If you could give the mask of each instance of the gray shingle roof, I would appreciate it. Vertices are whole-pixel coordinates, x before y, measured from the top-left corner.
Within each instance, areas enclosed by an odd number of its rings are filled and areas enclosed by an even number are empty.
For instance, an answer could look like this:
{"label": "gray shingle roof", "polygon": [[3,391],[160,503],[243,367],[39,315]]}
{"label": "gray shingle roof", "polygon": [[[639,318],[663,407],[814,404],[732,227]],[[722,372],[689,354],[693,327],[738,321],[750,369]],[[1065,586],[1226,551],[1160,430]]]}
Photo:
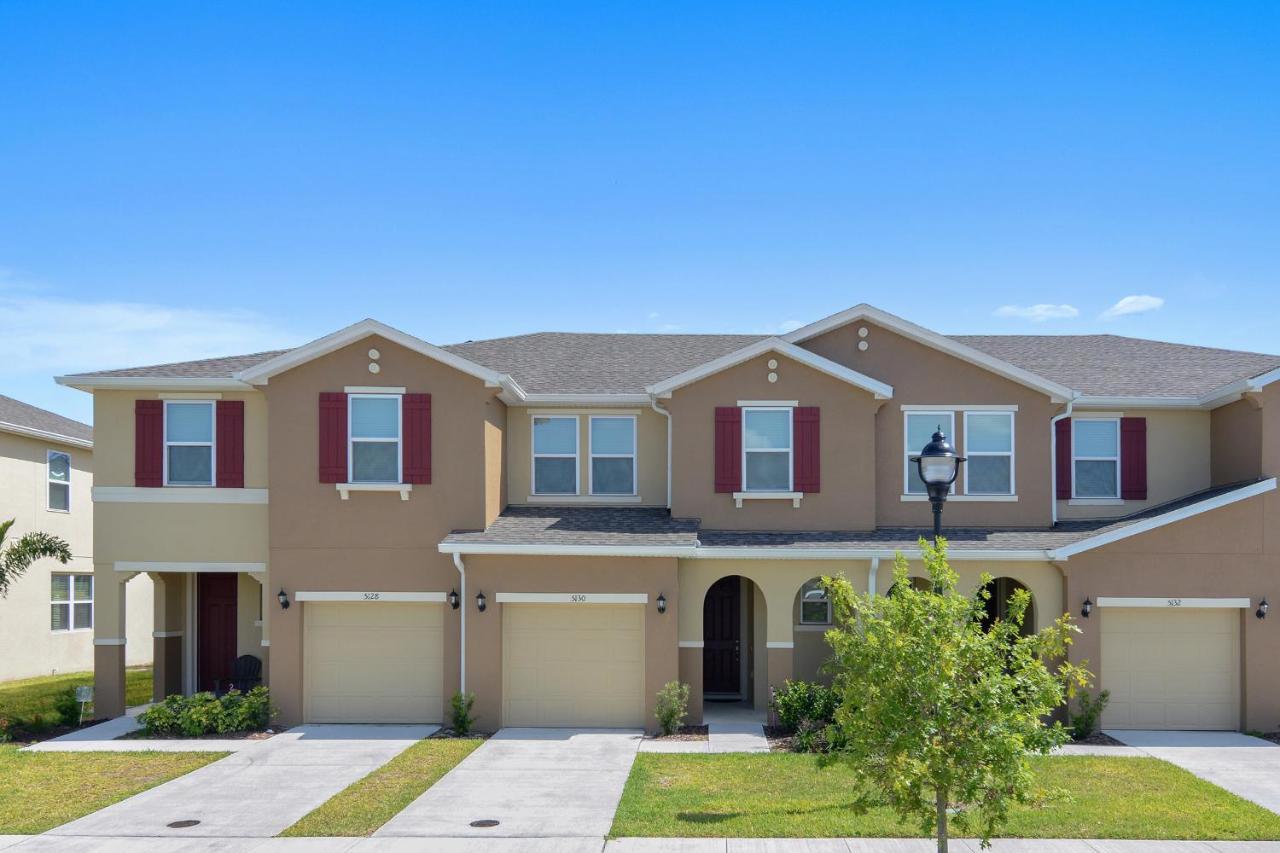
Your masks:
{"label": "gray shingle roof", "polygon": [[85,441],[93,441],[93,428],[88,425],[0,394],[0,425],[7,424],[27,429],[32,429]]}
{"label": "gray shingle roof", "polygon": [[248,354],[213,358],[182,362],[100,371],[71,375],[75,377],[131,377],[154,378],[204,378],[221,379],[233,377],[235,373],[263,362],[289,351],[287,349]]}
{"label": "gray shingle roof", "polygon": [[572,507],[508,507],[485,531],[453,531],[444,541],[454,543],[513,544],[691,546],[697,543],[698,520],[673,518],[666,509],[632,507],[622,508]]}

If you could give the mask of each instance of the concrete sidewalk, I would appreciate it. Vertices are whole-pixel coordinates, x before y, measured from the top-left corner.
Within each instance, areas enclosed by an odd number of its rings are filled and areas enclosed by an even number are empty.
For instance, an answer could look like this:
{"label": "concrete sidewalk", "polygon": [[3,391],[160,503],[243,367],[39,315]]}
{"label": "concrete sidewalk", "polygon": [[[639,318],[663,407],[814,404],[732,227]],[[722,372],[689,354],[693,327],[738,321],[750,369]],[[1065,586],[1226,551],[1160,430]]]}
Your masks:
{"label": "concrete sidewalk", "polygon": [[1150,731],[1132,731],[1107,731],[1110,735],[1147,755],[1167,761],[1227,790],[1274,812],[1280,813],[1280,747],[1269,741],[1234,732]]}

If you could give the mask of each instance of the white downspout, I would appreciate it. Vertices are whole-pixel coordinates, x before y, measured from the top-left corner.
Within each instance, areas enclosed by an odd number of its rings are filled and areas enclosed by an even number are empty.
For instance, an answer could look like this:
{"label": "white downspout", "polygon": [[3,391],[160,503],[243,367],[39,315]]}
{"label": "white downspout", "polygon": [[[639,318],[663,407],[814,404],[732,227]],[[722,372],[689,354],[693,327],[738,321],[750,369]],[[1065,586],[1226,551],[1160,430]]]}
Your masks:
{"label": "white downspout", "polygon": [[466,694],[466,615],[467,607],[465,567],[460,553],[454,551],[452,556],[454,564],[460,575],[460,617],[461,621],[460,632],[460,692]]}
{"label": "white downspout", "polygon": [[651,408],[666,418],[667,426],[666,455],[666,505],[669,511],[672,506],[672,426],[671,413],[658,405],[656,397],[651,396]]}
{"label": "white downspout", "polygon": [[1051,526],[1056,526],[1058,518],[1057,507],[1057,471],[1056,424],[1063,419],[1071,417],[1075,400],[1074,396],[1067,401],[1067,406],[1064,412],[1052,418],[1050,427],[1051,439]]}
{"label": "white downspout", "polygon": [[872,557],[870,561],[870,565],[868,587],[868,595],[875,596],[877,589],[877,579],[880,557]]}

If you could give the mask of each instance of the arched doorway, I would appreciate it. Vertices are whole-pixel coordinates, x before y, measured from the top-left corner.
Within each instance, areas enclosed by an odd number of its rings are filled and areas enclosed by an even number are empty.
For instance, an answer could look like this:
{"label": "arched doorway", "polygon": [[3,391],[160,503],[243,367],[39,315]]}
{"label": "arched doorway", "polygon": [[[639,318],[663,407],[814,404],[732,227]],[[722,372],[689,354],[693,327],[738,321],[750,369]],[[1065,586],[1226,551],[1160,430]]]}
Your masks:
{"label": "arched doorway", "polygon": [[738,575],[730,575],[717,580],[707,591],[703,605],[703,702],[738,703],[760,707],[767,703],[767,682],[764,673],[767,663],[765,636],[766,617],[764,597],[758,586],[749,579]]}
{"label": "arched doorway", "polygon": [[[1014,578],[1003,576],[991,581],[985,588],[991,594],[986,603],[986,614],[983,620],[983,627],[988,629],[995,620],[1007,618],[1010,599],[1016,591],[1026,589],[1030,592],[1026,586]],[[1035,602],[1032,596],[1026,610],[1020,632],[1023,637],[1034,633],[1036,623]]]}
{"label": "arched doorway", "polygon": [[[911,587],[919,591],[930,591],[932,588],[932,583],[930,579],[918,576],[911,576],[909,580]],[[892,596],[899,586],[896,582],[889,590],[888,595]]]}

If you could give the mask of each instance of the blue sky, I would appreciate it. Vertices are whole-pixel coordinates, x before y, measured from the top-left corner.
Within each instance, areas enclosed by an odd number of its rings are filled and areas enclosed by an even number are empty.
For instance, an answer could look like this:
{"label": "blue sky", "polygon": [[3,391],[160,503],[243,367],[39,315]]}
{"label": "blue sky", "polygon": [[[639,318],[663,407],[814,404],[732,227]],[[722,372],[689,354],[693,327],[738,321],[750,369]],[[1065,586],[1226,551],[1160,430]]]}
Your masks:
{"label": "blue sky", "polygon": [[[0,2],[0,391],[88,421],[89,396],[52,385],[56,373],[250,351],[302,342],[369,315],[439,343],[535,330],[777,332],[865,300],[946,333],[1122,333],[1275,352],[1280,257],[1280,3],[867,4],[184,4]],[[1129,314],[1104,313],[1128,297]]]}

